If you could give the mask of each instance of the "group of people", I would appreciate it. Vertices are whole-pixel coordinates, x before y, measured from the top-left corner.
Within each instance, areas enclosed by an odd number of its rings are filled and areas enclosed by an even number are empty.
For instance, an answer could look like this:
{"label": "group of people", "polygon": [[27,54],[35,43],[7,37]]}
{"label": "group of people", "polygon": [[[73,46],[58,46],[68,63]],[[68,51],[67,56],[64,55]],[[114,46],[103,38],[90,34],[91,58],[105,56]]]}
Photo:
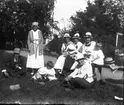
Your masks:
{"label": "group of people", "polygon": [[[46,65],[45,66],[44,62],[43,47],[44,49],[43,42],[43,38],[42,31],[39,30],[39,23],[37,22],[33,22],[31,28],[32,28],[29,32],[27,40],[28,45],[29,53],[27,57],[26,67],[24,68],[20,65],[16,65],[19,63],[19,59],[20,49],[16,48],[14,51],[14,55],[13,64],[8,64],[4,66],[4,70],[2,71],[6,77],[12,74],[20,76],[26,73],[25,68],[27,71],[31,71],[32,79],[42,84],[45,84],[46,81],[57,80],[58,80],[62,77],[63,77],[62,84],[67,89],[73,89],[77,87],[86,88],[90,88],[93,86],[94,82],[94,78],[96,74],[95,72],[96,68],[98,69],[101,74],[101,68],[104,64],[104,59],[105,57],[102,50],[102,44],[100,43],[98,43],[92,40],[93,38],[92,33],[90,32],[86,32],[84,36],[84,43],[83,43],[79,40],[81,39],[79,33],[74,34],[74,35],[71,39],[71,36],[67,33],[64,34],[64,41],[61,48],[61,55],[60,55],[55,63],[55,65],[52,61],[48,61]],[[10,65],[14,67],[16,67],[16,69],[14,68],[10,70],[8,70],[8,68]]]}

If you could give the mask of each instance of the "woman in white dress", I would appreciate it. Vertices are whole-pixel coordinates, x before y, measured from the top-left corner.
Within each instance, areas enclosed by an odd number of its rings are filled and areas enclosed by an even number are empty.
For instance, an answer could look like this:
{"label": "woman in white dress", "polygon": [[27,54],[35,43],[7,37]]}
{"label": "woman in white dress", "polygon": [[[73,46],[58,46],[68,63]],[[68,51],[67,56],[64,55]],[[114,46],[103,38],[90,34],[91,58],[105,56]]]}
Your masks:
{"label": "woman in white dress", "polygon": [[71,38],[69,34],[67,32],[64,36],[64,40],[66,41],[62,44],[61,50],[61,54],[62,53],[57,60],[54,66],[54,68],[56,71],[56,72],[61,74],[62,73],[66,58],[69,56],[73,55],[73,52],[74,54],[76,49],[73,43],[70,39]]}
{"label": "woman in white dress", "polygon": [[44,63],[43,48],[43,38],[42,33],[39,29],[38,30],[39,26],[38,22],[33,22],[32,24],[32,28],[29,32],[27,41],[29,50],[29,54],[28,54],[26,67],[32,69],[32,74],[31,72],[32,76],[34,74],[34,70],[44,67]]}
{"label": "woman in white dress", "polygon": [[[92,34],[90,32],[86,32],[84,37],[85,41],[80,49],[81,54],[86,58],[87,58],[87,61],[90,62],[91,62],[92,58],[92,56],[93,50],[96,44],[96,42],[94,41],[92,41]],[[72,65],[71,70],[74,70],[76,66],[78,63],[77,61]],[[78,54],[79,54],[80,57],[80,53],[79,52],[77,55],[78,58]]]}

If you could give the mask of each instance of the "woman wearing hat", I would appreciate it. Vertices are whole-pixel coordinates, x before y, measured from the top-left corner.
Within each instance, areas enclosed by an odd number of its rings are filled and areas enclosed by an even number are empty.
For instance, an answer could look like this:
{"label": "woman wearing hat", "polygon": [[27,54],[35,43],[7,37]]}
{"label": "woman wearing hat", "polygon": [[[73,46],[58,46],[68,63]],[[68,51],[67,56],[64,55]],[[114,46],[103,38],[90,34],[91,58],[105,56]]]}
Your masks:
{"label": "woman wearing hat", "polygon": [[72,37],[73,41],[73,42],[75,46],[77,51],[80,52],[82,52],[80,50],[83,44],[79,41],[80,37],[79,33],[77,33]]}
{"label": "woman wearing hat", "polygon": [[86,51],[93,51],[94,48],[96,43],[95,41],[92,41],[92,34],[90,32],[86,32],[84,37],[84,41],[85,41],[82,47],[84,47],[82,49],[84,54]]}
{"label": "woman wearing hat", "polygon": [[43,50],[43,39],[42,32],[38,29],[39,27],[39,23],[37,22],[33,22],[32,24],[32,28],[29,32],[27,41],[29,50],[29,53],[27,59],[27,63],[26,67],[32,69],[32,76],[34,73],[34,69],[38,69],[42,67],[44,67],[44,63]]}
{"label": "woman wearing hat", "polygon": [[[87,58],[87,62],[91,62],[92,58],[92,55],[91,57],[95,44],[97,43],[94,41],[92,41],[92,34],[90,32],[86,32],[85,37],[84,35],[85,42],[83,43],[81,49],[80,47],[80,51],[84,57],[85,56]],[[71,70],[73,70],[75,68],[78,63],[76,62],[72,65]],[[77,55],[78,55],[78,54],[77,53]]]}
{"label": "woman wearing hat", "polygon": [[58,72],[59,70],[61,74],[65,63],[65,59],[72,54],[74,53],[72,52],[76,50],[76,49],[73,43],[70,39],[71,38],[69,34],[67,32],[64,36],[64,43],[62,45],[61,50],[61,54],[63,55],[60,55],[56,62],[54,66],[54,69]]}

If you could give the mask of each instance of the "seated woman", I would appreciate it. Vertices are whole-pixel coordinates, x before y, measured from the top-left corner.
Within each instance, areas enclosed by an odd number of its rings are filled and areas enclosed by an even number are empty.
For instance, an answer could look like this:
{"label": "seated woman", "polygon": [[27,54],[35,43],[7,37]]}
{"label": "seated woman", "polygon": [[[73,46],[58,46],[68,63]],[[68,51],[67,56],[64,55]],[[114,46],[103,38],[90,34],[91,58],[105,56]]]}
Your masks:
{"label": "seated woman", "polygon": [[[80,52],[79,55],[80,53],[86,57],[87,57],[87,61],[91,62],[92,58],[92,55],[91,57],[95,44],[96,46],[96,42],[94,41],[92,41],[93,36],[92,35],[90,32],[86,32],[84,38],[84,42],[81,47],[79,51]],[[75,69],[75,68],[78,63],[79,62],[76,62],[72,65],[71,70]],[[78,54],[77,55],[78,57]]]}
{"label": "seated woman", "polygon": [[20,49],[19,48],[15,48],[14,51],[13,59],[10,60],[6,62],[5,63],[3,66],[3,70],[2,71],[4,76],[7,77],[11,76],[14,77],[18,77],[22,75],[26,75],[25,66],[23,64],[24,61],[21,59],[20,54]]}
{"label": "seated woman", "polygon": [[65,63],[63,69],[63,73],[62,74],[66,75],[67,73],[67,75],[73,71],[74,70],[70,70],[76,59],[77,54],[80,53],[81,53],[81,49],[83,44],[79,41],[80,37],[79,33],[75,33],[77,34],[74,34],[73,38],[72,36],[74,47],[75,45],[76,50],[74,50],[72,55],[71,56],[67,56],[65,60]]}
{"label": "seated woman", "polygon": [[63,83],[66,83],[64,84],[68,83],[67,87],[69,88],[73,88],[75,87],[79,88],[77,87],[86,88],[91,88],[94,82],[92,68],[91,64],[88,62],[87,63],[87,58],[86,60],[83,56],[79,56],[79,58],[77,60],[78,64],[75,69],[71,74],[66,77]]}
{"label": "seated woman", "polygon": [[57,78],[55,76],[55,71],[53,67],[54,67],[54,65],[52,61],[48,61],[46,65],[46,67],[40,68],[37,72],[32,78],[33,79],[37,81],[38,82],[43,82],[47,81],[56,80]]}
{"label": "seated woman", "polygon": [[73,43],[74,42],[71,42],[70,38],[71,38],[69,34],[67,32],[64,36],[64,43],[62,45],[61,51],[62,55],[60,55],[56,62],[54,66],[54,70],[55,69],[57,74],[61,74],[63,72],[63,68],[65,63],[65,59],[70,56],[74,54],[76,52],[74,52],[76,49]]}

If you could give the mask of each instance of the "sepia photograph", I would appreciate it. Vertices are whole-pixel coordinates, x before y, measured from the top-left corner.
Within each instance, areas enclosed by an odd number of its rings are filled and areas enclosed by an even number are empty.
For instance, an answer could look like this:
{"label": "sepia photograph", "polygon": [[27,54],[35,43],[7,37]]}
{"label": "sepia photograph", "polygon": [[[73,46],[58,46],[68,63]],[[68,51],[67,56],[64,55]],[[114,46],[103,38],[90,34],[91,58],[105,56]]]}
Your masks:
{"label": "sepia photograph", "polygon": [[124,0],[0,0],[0,104],[12,104],[21,105],[25,104],[44,105],[50,104],[51,105],[56,105],[60,104],[65,105],[124,105],[124,90],[124,43]]}

